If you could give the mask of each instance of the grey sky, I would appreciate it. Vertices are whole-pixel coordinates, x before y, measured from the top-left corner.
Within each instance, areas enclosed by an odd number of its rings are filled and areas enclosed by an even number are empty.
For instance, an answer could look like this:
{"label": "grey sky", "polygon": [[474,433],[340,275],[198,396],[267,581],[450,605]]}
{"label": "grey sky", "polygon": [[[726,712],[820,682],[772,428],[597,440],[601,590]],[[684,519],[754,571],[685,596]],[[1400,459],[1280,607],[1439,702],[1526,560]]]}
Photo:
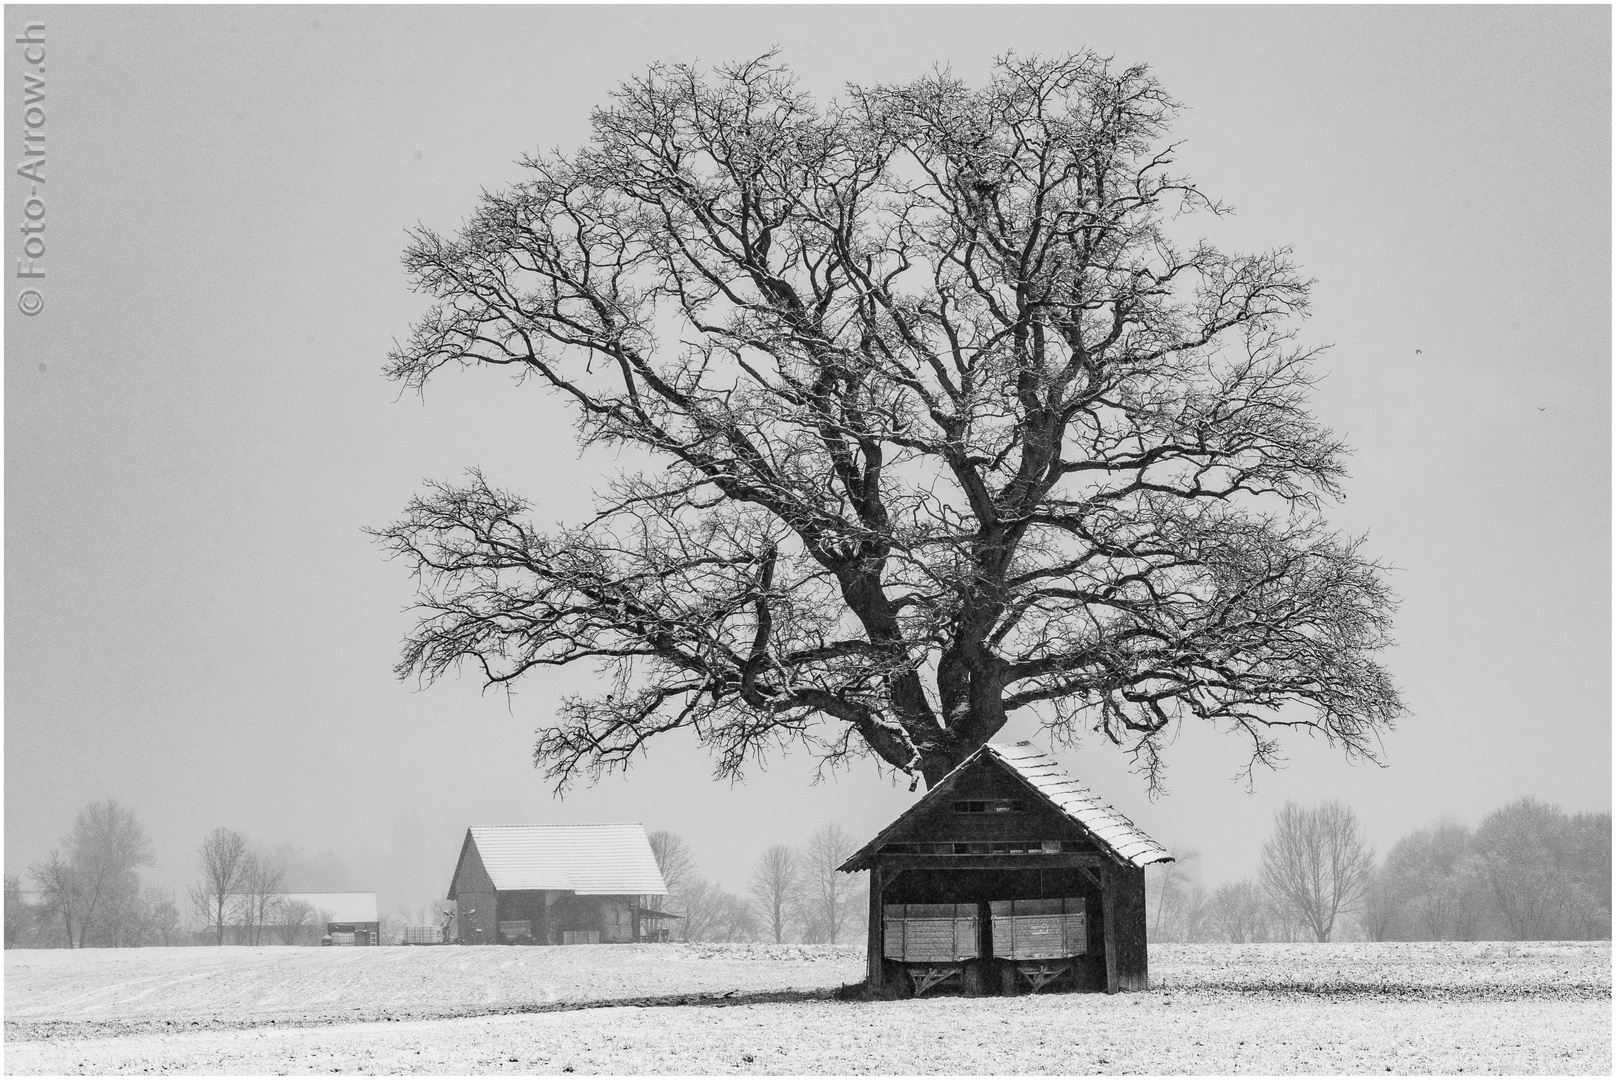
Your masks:
{"label": "grey sky", "polygon": [[[656,60],[732,60],[777,46],[813,92],[832,97],[846,81],[906,80],[938,62],[977,82],[994,53],[1092,49],[1151,67],[1186,108],[1176,128],[1182,168],[1239,213],[1197,227],[1231,250],[1288,244],[1317,285],[1306,341],[1331,344],[1315,411],[1356,448],[1346,501],[1329,514],[1342,529],[1365,532],[1404,600],[1389,663],[1414,711],[1384,743],[1385,768],[1350,765],[1317,742],[1289,740],[1290,767],[1242,787],[1237,741],[1189,729],[1170,750],[1169,797],[1150,803],[1120,752],[1093,740],[1061,760],[1171,848],[1200,848],[1210,883],[1251,874],[1273,810],[1286,799],[1351,801],[1380,848],[1445,814],[1468,822],[1525,793],[1581,811],[1610,808],[1610,13],[1608,8],[1142,7],[48,8],[6,8],[6,161],[22,160],[20,25],[47,23],[45,312],[17,314],[18,281],[6,277],[5,868],[16,873],[44,855],[86,802],[114,795],[132,804],[158,843],[157,881],[186,885],[197,840],[215,824],[344,856],[388,906],[446,888],[461,832],[471,823],[638,820],[685,835],[705,872],[738,889],[760,850],[836,818],[862,840],[915,798],[865,768],[815,788],[799,755],[730,787],[693,745],[670,739],[633,771],[555,802],[527,760],[534,726],[586,670],[532,678],[510,704],[466,679],[419,692],[391,678],[412,585],[360,532],[394,518],[419,483],[476,465],[559,520],[578,516],[608,459],[577,456],[558,403],[495,372],[447,374],[421,399],[402,397],[379,374],[385,351],[422,309],[397,265],[409,224],[453,228],[526,150],[578,144],[610,87]],[[21,222],[27,183],[7,171],[7,221]],[[24,236],[9,226],[6,267],[14,266]]]}

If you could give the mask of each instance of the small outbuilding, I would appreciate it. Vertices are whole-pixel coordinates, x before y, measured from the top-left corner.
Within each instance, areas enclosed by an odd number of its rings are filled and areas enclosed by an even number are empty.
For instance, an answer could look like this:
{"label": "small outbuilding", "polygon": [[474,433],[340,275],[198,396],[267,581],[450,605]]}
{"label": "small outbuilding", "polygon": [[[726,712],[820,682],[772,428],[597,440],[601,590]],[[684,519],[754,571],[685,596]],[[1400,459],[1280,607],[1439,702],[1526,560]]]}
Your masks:
{"label": "small outbuilding", "polygon": [[647,899],[668,894],[643,826],[637,823],[618,824],[474,826],[468,829],[447,896],[456,905],[456,940],[461,944],[512,944],[557,945],[633,942],[654,938],[645,924],[673,917],[647,907]]}
{"label": "small outbuilding", "polygon": [[1102,802],[1030,743],[983,745],[838,869],[847,872],[870,871],[867,987],[875,994],[923,993],[937,986],[956,986],[965,994],[1012,994],[1043,989],[1144,990],[1148,984],[1144,867],[1173,858],[1122,814]]}

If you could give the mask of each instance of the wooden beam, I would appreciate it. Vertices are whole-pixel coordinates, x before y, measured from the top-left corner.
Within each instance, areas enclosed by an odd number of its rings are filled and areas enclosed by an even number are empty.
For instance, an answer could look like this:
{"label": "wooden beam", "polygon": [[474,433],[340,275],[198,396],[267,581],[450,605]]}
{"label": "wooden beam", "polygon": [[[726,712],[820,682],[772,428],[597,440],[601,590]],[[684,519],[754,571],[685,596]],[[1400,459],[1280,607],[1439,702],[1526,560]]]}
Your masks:
{"label": "wooden beam", "polygon": [[881,866],[893,869],[984,869],[1002,870],[1025,869],[1067,869],[1105,866],[1110,862],[1104,855],[1080,853],[985,855],[926,855],[894,854],[881,856]]}
{"label": "wooden beam", "polygon": [[872,994],[880,994],[883,990],[884,950],[884,926],[882,894],[884,884],[882,860],[877,859],[870,868],[867,946],[867,989]]}
{"label": "wooden beam", "polygon": [[1105,981],[1106,993],[1115,995],[1121,988],[1117,944],[1117,907],[1115,894],[1118,884],[1117,876],[1107,867],[1102,870],[1102,901],[1105,965]]}

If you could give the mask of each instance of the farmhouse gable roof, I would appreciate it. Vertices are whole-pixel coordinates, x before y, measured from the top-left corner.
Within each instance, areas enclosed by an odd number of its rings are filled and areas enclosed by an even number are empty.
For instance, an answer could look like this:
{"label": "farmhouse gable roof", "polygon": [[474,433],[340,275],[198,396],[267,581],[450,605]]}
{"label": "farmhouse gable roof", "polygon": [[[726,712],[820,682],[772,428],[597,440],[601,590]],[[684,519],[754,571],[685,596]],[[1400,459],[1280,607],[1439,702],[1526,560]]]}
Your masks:
{"label": "farmhouse gable roof", "polygon": [[939,801],[948,798],[957,781],[969,770],[984,767],[987,760],[997,764],[1089,835],[1098,846],[1120,862],[1137,867],[1173,859],[1171,855],[1130,820],[1062,770],[1053,757],[1025,741],[1013,744],[987,743],[969,756],[870,842],[850,857],[839,869],[849,872],[867,869],[879,847],[914,818]]}
{"label": "farmhouse gable roof", "polygon": [[[472,826],[468,831],[454,879],[458,883],[469,856],[478,859],[496,891],[543,890],[569,891],[582,895],[667,895],[667,891],[643,826],[637,822],[612,824]],[[455,888],[452,884],[449,898],[454,899]]]}

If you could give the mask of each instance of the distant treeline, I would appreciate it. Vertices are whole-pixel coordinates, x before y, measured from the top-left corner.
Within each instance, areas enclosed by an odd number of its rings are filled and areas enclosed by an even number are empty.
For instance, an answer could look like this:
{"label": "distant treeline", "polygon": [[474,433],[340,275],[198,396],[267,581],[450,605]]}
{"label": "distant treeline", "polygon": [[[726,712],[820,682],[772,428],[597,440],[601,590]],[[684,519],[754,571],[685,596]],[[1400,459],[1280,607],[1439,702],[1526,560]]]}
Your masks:
{"label": "distant treeline", "polygon": [[281,891],[343,891],[352,888],[351,878],[330,851],[313,856],[292,844],[269,848],[254,844],[233,830],[218,827],[202,840],[197,850],[198,881],[180,897],[142,881],[138,870],[153,863],[150,838],[130,808],[112,799],[84,807],[58,848],[24,874],[5,874],[4,944],[6,948],[62,948],[167,946],[202,944],[319,944],[324,914],[307,904],[280,896]]}
{"label": "distant treeline", "polygon": [[866,933],[868,900],[867,874],[847,875],[836,870],[858,846],[839,823],[822,825],[800,846],[771,845],[756,861],[745,896],[735,894],[702,877],[687,846],[679,836],[662,830],[650,835],[652,848],[669,890],[664,906],[682,917],[669,923],[671,939],[685,941],[839,943],[861,941]]}
{"label": "distant treeline", "polygon": [[1407,834],[1379,860],[1369,848],[1352,810],[1334,802],[1309,809],[1290,804],[1278,813],[1257,877],[1206,888],[1199,879],[1198,859],[1192,851],[1175,863],[1157,864],[1147,873],[1150,938],[1155,941],[1216,942],[1343,940],[1586,940],[1611,938],[1611,814],[1566,814],[1558,807],[1525,797],[1489,814],[1476,829],[1448,821]]}
{"label": "distant treeline", "polygon": [[[329,852],[314,857],[292,844],[266,849],[231,829],[216,828],[200,841],[196,853],[197,882],[180,898],[142,882],[139,869],[152,863],[151,839],[130,809],[113,799],[84,808],[58,848],[24,874],[5,874],[5,948],[33,948],[318,944],[327,914],[284,896],[286,892],[344,891],[354,887],[348,873]],[[835,869],[854,851],[854,841],[839,824],[826,824],[797,846],[773,845],[759,857],[745,895],[734,894],[702,876],[686,843],[666,830],[651,834],[652,847],[670,892],[660,905],[676,918],[667,920],[670,940],[840,942],[863,939],[868,898],[864,875],[841,874]],[[400,944],[407,926],[442,926],[453,906],[439,899],[430,904],[380,917],[381,943]]]}

